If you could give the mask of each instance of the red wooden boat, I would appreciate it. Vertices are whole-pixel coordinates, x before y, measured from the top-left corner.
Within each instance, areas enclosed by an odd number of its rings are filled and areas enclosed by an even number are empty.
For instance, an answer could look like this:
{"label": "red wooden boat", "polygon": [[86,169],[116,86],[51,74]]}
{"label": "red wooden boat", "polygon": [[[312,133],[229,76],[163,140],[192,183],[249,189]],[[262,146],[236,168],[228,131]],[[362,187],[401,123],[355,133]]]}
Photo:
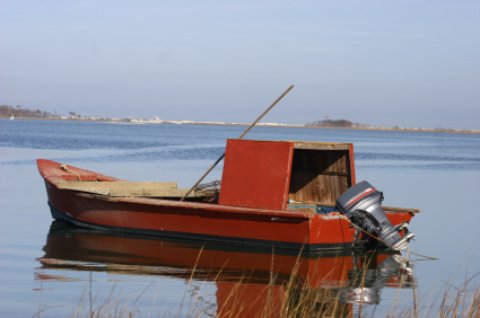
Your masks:
{"label": "red wooden boat", "polygon": [[[289,141],[263,141],[232,139],[227,141],[221,188],[217,191],[206,191],[200,186],[182,202],[181,198],[187,191],[176,188],[175,183],[142,183],[126,181],[49,160],[38,159],[37,163],[40,173],[45,180],[49,203],[53,217],[83,227],[137,234],[209,240],[255,246],[274,246],[281,249],[298,249],[311,250],[351,246],[355,240],[355,231],[348,219],[335,208],[337,198],[356,183],[353,148],[353,144],[343,143],[297,142]],[[387,217],[393,225],[406,224],[418,210],[384,207]]]}

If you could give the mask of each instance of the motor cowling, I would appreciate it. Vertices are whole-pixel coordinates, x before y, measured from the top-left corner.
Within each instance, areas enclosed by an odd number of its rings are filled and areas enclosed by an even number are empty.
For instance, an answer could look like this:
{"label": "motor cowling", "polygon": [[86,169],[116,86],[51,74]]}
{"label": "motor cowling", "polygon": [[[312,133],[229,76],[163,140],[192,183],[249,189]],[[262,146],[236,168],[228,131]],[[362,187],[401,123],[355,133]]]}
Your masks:
{"label": "motor cowling", "polygon": [[401,250],[407,247],[408,240],[412,238],[414,234],[410,233],[402,237],[398,231],[398,227],[394,227],[386,216],[381,204],[383,200],[383,193],[378,190],[365,180],[351,187],[338,198],[337,203],[337,207],[341,213],[345,214],[351,222],[369,234],[388,247],[397,250]]}

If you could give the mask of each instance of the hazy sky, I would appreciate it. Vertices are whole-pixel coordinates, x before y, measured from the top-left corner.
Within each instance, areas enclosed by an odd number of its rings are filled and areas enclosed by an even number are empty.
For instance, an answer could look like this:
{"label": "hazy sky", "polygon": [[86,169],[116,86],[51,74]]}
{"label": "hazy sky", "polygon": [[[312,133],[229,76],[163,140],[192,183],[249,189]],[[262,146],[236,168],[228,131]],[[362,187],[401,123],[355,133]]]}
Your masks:
{"label": "hazy sky", "polygon": [[263,120],[291,123],[303,123],[326,118],[341,118],[372,124],[480,129],[480,0],[353,1],[284,1],[138,0],[134,1],[108,0],[0,0],[0,104],[21,105],[65,114],[72,111],[87,115],[148,117],[155,116],[165,119],[213,120],[247,122],[252,120],[292,83],[297,87]]}

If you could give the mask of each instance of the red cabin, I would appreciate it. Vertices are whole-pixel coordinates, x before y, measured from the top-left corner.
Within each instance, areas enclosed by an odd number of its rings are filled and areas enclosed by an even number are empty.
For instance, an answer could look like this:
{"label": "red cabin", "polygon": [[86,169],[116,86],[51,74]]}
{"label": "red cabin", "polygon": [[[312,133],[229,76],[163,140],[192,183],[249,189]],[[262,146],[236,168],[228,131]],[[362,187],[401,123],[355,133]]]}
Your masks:
{"label": "red cabin", "polygon": [[351,186],[355,183],[355,174],[353,144],[347,143],[331,143],[309,142],[241,140],[229,139],[227,143],[220,195],[219,204],[225,205],[282,210],[295,210],[315,205],[333,207],[337,198]]}

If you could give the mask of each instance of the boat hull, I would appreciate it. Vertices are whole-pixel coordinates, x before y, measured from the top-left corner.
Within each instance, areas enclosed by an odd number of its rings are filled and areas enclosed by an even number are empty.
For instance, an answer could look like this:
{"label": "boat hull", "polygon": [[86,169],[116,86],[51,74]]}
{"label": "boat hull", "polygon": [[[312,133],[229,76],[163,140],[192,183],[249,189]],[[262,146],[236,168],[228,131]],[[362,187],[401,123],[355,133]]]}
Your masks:
{"label": "boat hull", "polygon": [[[114,181],[118,179],[73,167],[69,167],[69,171],[60,170],[61,163],[45,160],[38,160],[39,169],[45,181],[49,204],[53,218],[84,227],[134,234],[207,240],[243,245],[312,251],[316,250],[335,249],[351,246],[354,239],[354,230],[347,219],[339,213],[324,214],[230,206],[217,204],[137,197],[114,197],[61,189],[57,186],[59,180],[73,180],[78,177],[83,180]],[[411,221],[412,213],[406,211],[386,212],[393,225]]]}

